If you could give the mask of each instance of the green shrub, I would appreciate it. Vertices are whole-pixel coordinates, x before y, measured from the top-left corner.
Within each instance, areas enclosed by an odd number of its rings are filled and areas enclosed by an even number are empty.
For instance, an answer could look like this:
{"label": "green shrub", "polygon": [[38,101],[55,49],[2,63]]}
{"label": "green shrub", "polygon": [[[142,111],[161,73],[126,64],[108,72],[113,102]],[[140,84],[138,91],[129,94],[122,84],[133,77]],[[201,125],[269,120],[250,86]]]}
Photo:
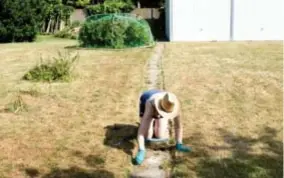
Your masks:
{"label": "green shrub", "polygon": [[54,36],[60,38],[76,39],[78,38],[79,29],[81,25],[81,22],[77,21],[75,21],[69,26],[68,26],[62,30],[55,33]]}
{"label": "green shrub", "polygon": [[81,22],[77,20],[75,21],[73,21],[70,26],[70,28],[74,28],[79,27],[81,26]]}
{"label": "green shrub", "polygon": [[103,14],[101,18],[93,18],[97,20],[87,20],[82,27],[79,33],[79,41],[81,46],[86,47],[93,47],[116,48],[121,48],[143,46],[147,46],[153,44],[153,37],[149,25],[144,21],[136,19],[130,16],[129,17],[125,16],[115,15],[106,15],[105,17]]}
{"label": "green shrub", "polygon": [[88,16],[99,14],[116,13],[128,13],[132,11],[135,7],[133,4],[128,2],[128,3],[123,1],[119,1],[109,0],[110,1],[106,1],[103,3],[95,5],[90,5],[85,8],[85,14]]}
{"label": "green shrub", "polygon": [[73,39],[77,39],[78,33],[77,35],[74,31],[74,29],[72,29],[68,27],[64,29],[55,33],[54,36],[58,38],[64,38]]}
{"label": "green shrub", "polygon": [[55,58],[53,58],[53,61],[49,61],[49,62],[44,64],[41,59],[40,64],[36,66],[23,76],[24,81],[25,80],[38,81],[49,81],[47,82],[56,81],[68,81],[71,79],[71,75],[72,69],[74,62],[78,59],[78,55],[72,57],[68,54],[65,54],[64,56],[60,53],[59,52],[59,57]]}
{"label": "green shrub", "polygon": [[54,36],[60,38],[71,38],[71,34],[69,28],[66,28],[62,30],[55,33]]}

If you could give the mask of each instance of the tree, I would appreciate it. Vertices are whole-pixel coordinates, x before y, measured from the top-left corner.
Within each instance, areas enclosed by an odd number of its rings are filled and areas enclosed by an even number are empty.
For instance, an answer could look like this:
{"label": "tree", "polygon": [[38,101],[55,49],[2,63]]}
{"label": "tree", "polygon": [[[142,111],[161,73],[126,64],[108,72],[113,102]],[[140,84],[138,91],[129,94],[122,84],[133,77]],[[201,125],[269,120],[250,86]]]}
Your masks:
{"label": "tree", "polygon": [[40,28],[44,17],[44,13],[46,10],[46,2],[41,0],[24,0],[26,1],[18,0],[1,0],[0,3],[0,42],[21,42],[26,41],[30,42],[36,39],[36,35]]}
{"label": "tree", "polygon": [[68,22],[68,21],[73,10],[72,6],[66,6],[62,4],[62,0],[4,0],[0,0],[0,42],[22,42],[26,41],[30,42],[35,40],[37,34],[40,32],[54,33],[59,27],[62,21]]}
{"label": "tree", "polygon": [[71,6],[65,5],[61,3],[64,1],[58,0],[46,0],[47,4],[46,5],[46,10],[44,16],[43,25],[42,23],[42,28],[41,32],[46,33],[53,33],[60,29],[61,23],[64,22],[68,25],[71,14],[73,12],[74,8]]}

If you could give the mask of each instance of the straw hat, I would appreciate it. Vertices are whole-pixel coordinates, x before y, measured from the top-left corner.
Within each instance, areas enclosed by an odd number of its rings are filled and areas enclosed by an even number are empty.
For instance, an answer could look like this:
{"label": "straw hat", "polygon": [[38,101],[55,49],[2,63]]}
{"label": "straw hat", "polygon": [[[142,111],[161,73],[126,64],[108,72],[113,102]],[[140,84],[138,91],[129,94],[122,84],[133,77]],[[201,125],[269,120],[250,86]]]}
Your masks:
{"label": "straw hat", "polygon": [[164,92],[162,93],[158,93],[154,98],[154,104],[157,111],[162,117],[170,117],[176,114],[178,110],[178,100],[176,96],[172,93],[168,92]]}

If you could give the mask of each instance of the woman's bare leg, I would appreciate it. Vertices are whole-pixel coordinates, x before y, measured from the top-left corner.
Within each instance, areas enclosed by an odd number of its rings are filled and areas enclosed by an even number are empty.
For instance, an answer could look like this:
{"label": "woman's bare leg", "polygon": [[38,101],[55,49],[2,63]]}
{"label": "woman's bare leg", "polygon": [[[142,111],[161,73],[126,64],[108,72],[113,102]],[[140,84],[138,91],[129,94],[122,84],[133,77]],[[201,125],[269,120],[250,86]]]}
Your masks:
{"label": "woman's bare leg", "polygon": [[[154,133],[153,124],[154,126],[154,120],[153,118],[150,124],[149,130],[148,131],[146,136],[145,134],[145,138],[147,139],[151,139],[153,137]],[[140,117],[140,123],[142,118],[143,117]]]}
{"label": "woman's bare leg", "polygon": [[154,126],[155,126],[154,130],[154,134],[156,138],[164,139],[168,139],[169,137],[169,131],[168,124],[168,120],[163,118],[164,119],[155,119],[155,121],[153,122],[155,122]]}

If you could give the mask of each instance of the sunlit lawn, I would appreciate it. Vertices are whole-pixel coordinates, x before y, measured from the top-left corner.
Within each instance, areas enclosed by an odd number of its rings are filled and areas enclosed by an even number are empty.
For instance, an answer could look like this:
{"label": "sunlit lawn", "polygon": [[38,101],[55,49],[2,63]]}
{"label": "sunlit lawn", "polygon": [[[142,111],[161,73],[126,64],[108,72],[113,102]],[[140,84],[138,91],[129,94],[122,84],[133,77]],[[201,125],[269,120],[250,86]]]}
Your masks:
{"label": "sunlit lawn", "polygon": [[283,173],[282,117],[283,107],[282,102],[283,72],[283,48],[281,42],[234,42],[230,43],[166,43],[166,52],[163,60],[165,87],[179,96],[183,105],[183,119],[185,143],[193,147],[193,152],[187,156],[178,156],[171,165],[174,177],[223,178],[281,178]]}
{"label": "sunlit lawn", "polygon": [[[152,49],[137,49],[122,51],[85,50],[73,50],[69,48],[71,54],[79,54],[80,58],[75,64],[73,81],[66,83],[62,82],[50,83],[39,83],[24,81],[20,79],[26,72],[39,62],[41,57],[45,60],[57,56],[57,51],[65,51],[68,46],[76,45],[76,41],[70,40],[54,39],[46,37],[40,39],[35,43],[0,44],[0,53],[1,57],[0,64],[0,136],[1,140],[0,149],[0,177],[7,177],[11,178],[35,176],[48,178],[55,177],[125,177],[132,167],[131,160],[132,152],[134,148],[138,117],[137,112],[137,99],[141,91],[145,86],[145,67],[146,61]],[[7,112],[6,107],[17,100],[18,95],[29,110],[15,113]],[[117,127],[112,128],[115,124],[123,124]],[[128,140],[123,140],[127,136]]]}

